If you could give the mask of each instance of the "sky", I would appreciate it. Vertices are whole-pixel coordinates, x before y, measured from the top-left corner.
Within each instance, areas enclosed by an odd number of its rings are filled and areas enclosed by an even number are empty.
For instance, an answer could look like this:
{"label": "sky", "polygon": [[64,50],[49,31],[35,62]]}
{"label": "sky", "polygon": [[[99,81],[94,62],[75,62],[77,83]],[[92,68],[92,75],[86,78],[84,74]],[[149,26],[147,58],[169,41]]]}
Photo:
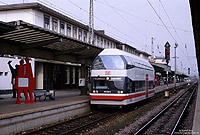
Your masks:
{"label": "sky", "polygon": [[[152,40],[153,42],[153,46],[154,56],[164,56],[164,46],[166,42],[169,42],[171,46],[171,59],[169,64],[174,71],[174,47],[176,42],[178,44],[177,51],[177,70],[186,74],[188,74],[188,68],[192,69],[190,75],[198,75],[196,56],[191,17],[189,2],[189,0],[94,0],[93,4],[94,6],[94,26],[96,30],[105,30],[105,34],[106,34],[122,42],[130,45],[142,51],[152,54]],[[0,0],[0,4],[22,3],[33,2],[39,2],[47,5],[55,9],[60,10],[70,17],[71,17],[87,25],[89,24],[89,8],[90,0]]]}

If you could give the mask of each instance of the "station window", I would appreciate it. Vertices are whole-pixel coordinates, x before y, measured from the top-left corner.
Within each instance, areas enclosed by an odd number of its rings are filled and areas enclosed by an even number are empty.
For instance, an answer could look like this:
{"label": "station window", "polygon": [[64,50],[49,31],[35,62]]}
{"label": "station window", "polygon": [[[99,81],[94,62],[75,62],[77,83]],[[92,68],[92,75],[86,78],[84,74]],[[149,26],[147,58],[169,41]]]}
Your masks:
{"label": "station window", "polygon": [[69,84],[70,82],[70,67],[68,65],[66,68],[65,74],[66,72],[66,84]]}
{"label": "station window", "polygon": [[96,35],[94,35],[93,40],[93,44],[96,45]]}
{"label": "station window", "polygon": [[110,48],[113,48],[113,44],[114,43],[110,42]]}
{"label": "station window", "polygon": [[67,36],[71,37],[71,25],[69,24],[67,24]]}
{"label": "station window", "polygon": [[8,74],[8,72],[5,72],[5,76],[9,75]]}
{"label": "station window", "polygon": [[80,29],[78,29],[78,39],[81,40],[82,40],[82,30]]}
{"label": "station window", "polygon": [[100,39],[97,35],[97,46],[101,45],[100,44]]}
{"label": "station window", "polygon": [[72,80],[72,84],[75,84],[75,67],[73,67],[72,70],[72,78],[73,76]]}
{"label": "station window", "polygon": [[73,38],[77,38],[77,27],[74,26],[73,29]]}
{"label": "station window", "polygon": [[117,45],[117,47],[115,48],[122,50],[123,48],[123,46],[121,45]]}
{"label": "station window", "polygon": [[44,28],[46,29],[50,29],[50,17],[46,15],[44,15]]}
{"label": "station window", "polygon": [[108,40],[107,42],[108,48],[110,48],[110,44]]}
{"label": "station window", "polygon": [[101,45],[103,49],[103,38],[101,38]]}
{"label": "station window", "polygon": [[52,23],[52,30],[56,32],[58,32],[58,23],[57,19],[53,18]]}
{"label": "station window", "polygon": [[60,32],[61,34],[65,34],[65,24],[62,20],[60,23]]}
{"label": "station window", "polygon": [[107,46],[107,42],[104,38],[104,48],[107,48],[106,44]]}
{"label": "station window", "polygon": [[113,44],[113,48],[116,48],[116,44],[114,42]]}
{"label": "station window", "polygon": [[86,41],[87,43],[87,31],[84,31],[83,39],[85,43]]}

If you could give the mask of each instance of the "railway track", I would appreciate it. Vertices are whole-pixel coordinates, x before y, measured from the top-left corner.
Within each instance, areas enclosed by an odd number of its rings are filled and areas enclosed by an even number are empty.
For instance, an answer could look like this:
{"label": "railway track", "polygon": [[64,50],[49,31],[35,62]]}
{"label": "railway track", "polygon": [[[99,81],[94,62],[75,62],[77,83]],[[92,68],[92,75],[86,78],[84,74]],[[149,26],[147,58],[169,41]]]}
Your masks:
{"label": "railway track", "polygon": [[187,108],[190,103],[190,99],[191,100],[194,93],[197,88],[197,83],[196,83],[190,87],[183,93],[172,102],[165,108],[153,118],[148,122],[133,135],[139,135],[144,134],[142,135],[155,134],[172,134],[176,133],[178,125],[179,125],[182,118]]}
{"label": "railway track", "polygon": [[102,121],[113,116],[119,112],[110,113],[98,112],[94,112],[96,113],[91,113],[84,116],[80,117],[67,121],[65,121],[61,123],[44,128],[40,129],[40,130],[28,132],[25,134],[23,135],[65,135],[74,134],[94,124]]}

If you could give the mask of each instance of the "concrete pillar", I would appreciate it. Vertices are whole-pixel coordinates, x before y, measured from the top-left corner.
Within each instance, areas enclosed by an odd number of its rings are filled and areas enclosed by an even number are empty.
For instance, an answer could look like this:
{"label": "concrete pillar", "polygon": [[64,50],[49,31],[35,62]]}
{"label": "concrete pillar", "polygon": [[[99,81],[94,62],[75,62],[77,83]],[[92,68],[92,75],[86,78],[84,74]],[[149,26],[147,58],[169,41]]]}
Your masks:
{"label": "concrete pillar", "polygon": [[81,95],[86,95],[87,93],[87,78],[88,80],[87,75],[87,69],[85,64],[81,64],[81,78],[85,79],[85,85],[84,86],[80,86],[81,88]]}

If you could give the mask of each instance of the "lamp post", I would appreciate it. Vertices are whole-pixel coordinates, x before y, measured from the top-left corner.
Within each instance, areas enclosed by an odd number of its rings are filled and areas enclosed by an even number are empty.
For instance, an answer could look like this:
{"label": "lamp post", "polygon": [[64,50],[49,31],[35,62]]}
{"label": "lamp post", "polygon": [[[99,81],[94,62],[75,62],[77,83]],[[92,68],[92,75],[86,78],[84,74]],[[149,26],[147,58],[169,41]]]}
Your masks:
{"label": "lamp post", "polygon": [[175,65],[174,78],[174,95],[176,92],[176,49],[178,46],[178,44],[176,42],[174,47],[175,49]]}

